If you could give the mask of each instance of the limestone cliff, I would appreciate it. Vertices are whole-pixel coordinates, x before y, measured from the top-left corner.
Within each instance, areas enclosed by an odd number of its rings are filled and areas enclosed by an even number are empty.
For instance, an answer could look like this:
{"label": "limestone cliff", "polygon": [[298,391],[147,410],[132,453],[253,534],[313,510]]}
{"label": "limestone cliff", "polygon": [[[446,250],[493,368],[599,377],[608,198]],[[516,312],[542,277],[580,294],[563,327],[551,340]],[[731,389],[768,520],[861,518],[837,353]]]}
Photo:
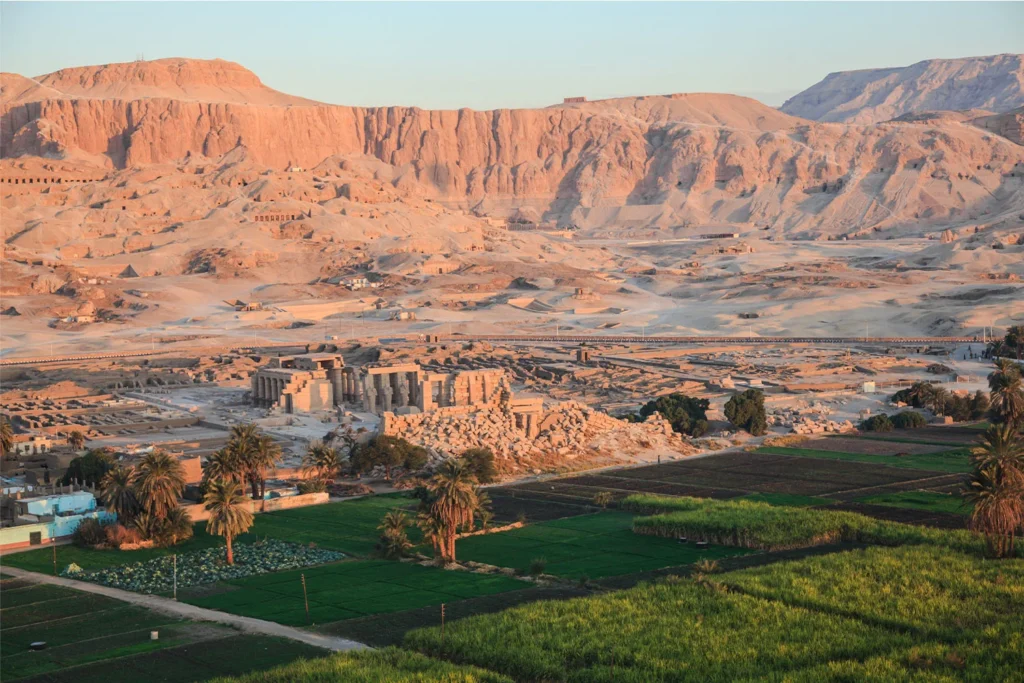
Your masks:
{"label": "limestone cliff", "polygon": [[839,122],[866,124],[889,120],[911,112],[976,109],[1004,112],[1024,105],[1024,55],[1004,54],[984,57],[926,60],[906,67],[862,70],[832,73],[820,82],[789,99],[781,108],[786,113],[818,121]]}

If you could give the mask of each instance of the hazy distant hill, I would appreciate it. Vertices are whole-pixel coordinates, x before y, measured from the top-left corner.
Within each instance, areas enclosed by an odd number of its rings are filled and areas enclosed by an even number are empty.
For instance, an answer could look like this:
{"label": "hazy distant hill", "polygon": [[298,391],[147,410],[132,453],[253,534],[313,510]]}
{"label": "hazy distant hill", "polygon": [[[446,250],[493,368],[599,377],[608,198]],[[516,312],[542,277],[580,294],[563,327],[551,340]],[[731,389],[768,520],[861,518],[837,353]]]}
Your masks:
{"label": "hazy distant hill", "polygon": [[839,72],[830,74],[820,82],[791,98],[781,107],[782,111],[795,116],[826,122],[870,123],[889,120],[911,112],[946,110],[980,109],[995,112],[1004,112],[1024,105],[1024,55],[1004,54],[991,56],[943,60],[927,60],[905,67]]}

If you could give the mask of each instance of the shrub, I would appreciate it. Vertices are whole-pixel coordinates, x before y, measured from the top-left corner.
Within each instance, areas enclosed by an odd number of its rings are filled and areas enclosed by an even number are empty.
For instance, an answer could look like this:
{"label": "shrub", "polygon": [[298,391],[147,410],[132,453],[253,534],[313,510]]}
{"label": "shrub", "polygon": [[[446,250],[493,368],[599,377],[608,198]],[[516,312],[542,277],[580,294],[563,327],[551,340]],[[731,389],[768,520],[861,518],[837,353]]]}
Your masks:
{"label": "shrub", "polygon": [[661,414],[665,419],[671,423],[674,431],[696,437],[704,435],[708,429],[706,414],[710,402],[706,399],[692,398],[680,393],[674,393],[648,402],[639,411],[639,418],[646,418],[656,412]]}
{"label": "shrub", "polygon": [[534,558],[529,565],[529,574],[533,576],[538,576],[544,573],[546,566],[546,558]]}
{"label": "shrub", "polygon": [[990,400],[989,395],[981,390],[978,390],[973,397],[971,403],[971,419],[980,419],[986,416],[990,408]]}
{"label": "shrub", "polygon": [[105,525],[101,524],[98,519],[90,517],[82,520],[75,530],[72,536],[72,541],[76,546],[83,547],[93,547],[104,544],[107,539]]}
{"label": "shrub", "polygon": [[83,455],[72,459],[64,476],[61,480],[62,484],[67,485],[77,481],[98,485],[102,480],[105,474],[114,467],[115,462],[112,456],[103,450],[91,450]]}
{"label": "shrub", "polygon": [[468,449],[462,453],[461,458],[466,466],[474,475],[480,484],[485,484],[493,482],[497,477],[498,472],[495,466],[495,457],[491,449],[485,447]]}
{"label": "shrub", "polygon": [[327,492],[327,483],[324,479],[318,478],[314,478],[301,481],[297,484],[297,488],[300,494],[318,493]]}
{"label": "shrub", "polygon": [[724,411],[727,418],[735,427],[744,429],[754,436],[764,435],[767,431],[767,425],[764,404],[764,392],[754,389],[749,389],[739,394],[733,396],[726,402]]}
{"label": "shrub", "polygon": [[593,498],[593,503],[602,508],[606,508],[612,501],[612,494],[608,491],[599,491]]}
{"label": "shrub", "polygon": [[887,414],[880,414],[871,417],[861,422],[859,426],[859,430],[874,432],[892,432],[895,426]]}
{"label": "shrub", "polygon": [[904,411],[892,416],[891,423],[895,429],[916,429],[926,426],[927,420],[920,413],[913,411]]}
{"label": "shrub", "polygon": [[378,435],[368,442],[354,447],[350,459],[352,469],[357,473],[361,474],[379,466],[385,469],[386,478],[390,481],[393,468],[402,467],[410,471],[421,469],[426,465],[428,458],[427,452],[424,448],[414,445],[402,438],[388,435]]}
{"label": "shrub", "polygon": [[124,545],[135,545],[139,543],[143,540],[142,535],[134,528],[125,526],[121,524],[113,524],[105,527],[106,542],[113,548],[119,549]]}

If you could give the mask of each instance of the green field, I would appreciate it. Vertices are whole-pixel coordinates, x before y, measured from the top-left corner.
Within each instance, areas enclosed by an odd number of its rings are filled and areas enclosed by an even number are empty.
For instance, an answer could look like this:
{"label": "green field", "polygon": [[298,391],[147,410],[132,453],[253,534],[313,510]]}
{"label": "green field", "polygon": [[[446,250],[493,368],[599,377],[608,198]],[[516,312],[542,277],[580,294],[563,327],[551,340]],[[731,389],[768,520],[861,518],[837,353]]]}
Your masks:
{"label": "green field", "polygon": [[[299,657],[315,657],[324,654],[322,650],[274,638],[244,635],[223,627],[196,624],[100,596],[47,585],[36,585],[17,579],[0,579],[0,638],[3,644],[0,655],[3,680],[66,681],[152,680],[177,682],[204,680],[212,676],[237,674],[293,661]],[[47,648],[41,651],[31,651],[28,645],[38,641],[47,642]],[[150,641],[150,631],[159,631],[159,641]]]}
{"label": "green field", "polygon": [[687,565],[706,558],[713,559],[741,554],[743,550],[718,546],[699,551],[692,543],[684,545],[669,539],[642,536],[632,533],[633,515],[620,512],[603,512],[540,523],[504,532],[462,539],[457,544],[458,559],[473,561],[526,571],[534,559],[545,559],[544,573],[570,578],[596,578],[641,572],[665,567]]}
{"label": "green field", "polygon": [[530,587],[527,583],[502,575],[488,575],[385,560],[354,560],[300,570],[280,572],[225,582],[208,595],[194,592],[178,595],[182,600],[199,606],[291,625],[307,625],[301,575],[305,574],[311,622],[320,624],[370,615],[401,611]]}
{"label": "green field", "polygon": [[923,491],[906,491],[904,492],[889,493],[859,498],[855,502],[919,510],[959,514],[965,515],[970,513],[970,506],[965,504],[963,498],[957,495]]}
{"label": "green field", "polygon": [[832,505],[836,503],[834,499],[802,495],[774,493],[755,493],[742,496],[737,500],[744,500],[767,503],[772,505],[796,507],[811,507]]}
{"label": "green field", "polygon": [[[378,534],[377,527],[386,512],[396,507],[410,506],[415,503],[405,496],[386,495],[369,497],[348,501],[255,515],[255,522],[250,532],[236,538],[237,543],[251,543],[260,538],[270,537],[302,544],[314,543],[318,546],[359,556],[368,554],[374,547]],[[103,549],[81,548],[71,545],[57,546],[57,570],[61,572],[69,563],[75,563],[87,571],[149,560],[175,553],[179,554],[224,545],[224,540],[218,536],[212,536],[206,532],[204,521],[194,524],[194,538],[172,548],[159,548],[122,551]],[[53,575],[53,548],[49,547],[5,556],[4,563],[14,567]],[[418,539],[418,529],[410,528],[410,536],[414,541]]]}
{"label": "green field", "polygon": [[849,453],[786,447],[761,447],[756,450],[757,453],[794,456],[859,462],[884,465],[893,467],[955,473],[969,472],[971,468],[968,449],[958,448],[936,453],[893,456]]}
{"label": "green field", "polygon": [[512,683],[512,679],[483,669],[436,660],[419,654],[394,648],[388,648],[383,650],[346,653],[309,661],[305,661],[237,678],[217,679],[209,683],[291,683],[295,681],[342,681],[349,683],[423,683],[429,681],[442,681],[446,683]]}
{"label": "green field", "polygon": [[476,664],[521,680],[594,681],[721,681],[754,680],[831,681],[887,681],[1020,680],[1024,659],[1024,623],[1018,618],[1024,609],[1024,560],[994,562],[938,548],[914,547],[850,551],[717,575],[702,580],[676,579],[568,601],[532,603],[500,613],[469,618],[450,625],[443,639],[438,628],[416,630],[406,637],[405,646],[461,663]]}

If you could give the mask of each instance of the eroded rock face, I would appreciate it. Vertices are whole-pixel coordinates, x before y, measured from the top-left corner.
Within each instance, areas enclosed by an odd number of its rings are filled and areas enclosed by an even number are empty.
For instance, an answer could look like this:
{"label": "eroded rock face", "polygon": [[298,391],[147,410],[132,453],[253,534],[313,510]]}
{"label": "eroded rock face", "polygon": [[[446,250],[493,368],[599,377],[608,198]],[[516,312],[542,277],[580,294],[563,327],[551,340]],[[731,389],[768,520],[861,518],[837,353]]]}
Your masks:
{"label": "eroded rock face", "polygon": [[980,109],[995,112],[1004,112],[1024,105],[1024,55],[1004,54],[984,57],[927,60],[906,67],[838,72],[830,74],[820,82],[789,99],[781,108],[785,113],[818,121],[866,124],[890,120],[911,112]]}
{"label": "eroded rock face", "polygon": [[[328,158],[369,159],[387,166],[379,173],[403,196],[431,197],[475,207],[486,201],[512,199],[530,204],[536,215],[591,226],[612,222],[668,227],[696,217],[733,223],[774,224],[787,231],[823,229],[837,233],[893,215],[892,205],[917,220],[953,218],[970,206],[994,200],[1024,154],[985,129],[960,120],[906,121],[858,126],[819,124],[791,116],[744,97],[700,94],[616,99],[531,110],[431,111],[408,107],[362,108],[320,104],[271,90],[239,65],[217,60],[163,60],[63,70],[34,80],[3,74],[0,138],[4,157],[28,155],[109,159],[117,167],[142,167],[196,157],[218,160],[244,149],[253,180],[260,165],[280,171],[295,166],[311,168]],[[1013,55],[997,58],[985,73],[1017,74]],[[1017,97],[1011,82],[985,100],[1001,106]],[[952,188],[955,182],[969,183],[981,168],[985,187]],[[923,95],[894,107],[892,112],[928,99]],[[951,77],[947,67],[928,78]]]}

